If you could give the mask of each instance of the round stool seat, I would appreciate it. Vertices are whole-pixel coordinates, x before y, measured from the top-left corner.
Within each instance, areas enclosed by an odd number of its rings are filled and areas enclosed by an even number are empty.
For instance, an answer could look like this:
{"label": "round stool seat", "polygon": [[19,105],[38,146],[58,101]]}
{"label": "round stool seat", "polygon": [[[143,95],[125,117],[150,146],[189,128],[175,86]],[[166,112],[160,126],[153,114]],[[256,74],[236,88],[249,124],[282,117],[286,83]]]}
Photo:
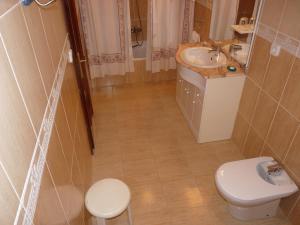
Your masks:
{"label": "round stool seat", "polygon": [[98,217],[104,218],[106,219],[115,217],[119,215],[126,210],[130,202],[130,191],[127,185],[123,182],[117,179],[110,178],[104,179],[99,181],[92,185],[86,194],[85,199],[85,204],[88,210],[93,216]]}

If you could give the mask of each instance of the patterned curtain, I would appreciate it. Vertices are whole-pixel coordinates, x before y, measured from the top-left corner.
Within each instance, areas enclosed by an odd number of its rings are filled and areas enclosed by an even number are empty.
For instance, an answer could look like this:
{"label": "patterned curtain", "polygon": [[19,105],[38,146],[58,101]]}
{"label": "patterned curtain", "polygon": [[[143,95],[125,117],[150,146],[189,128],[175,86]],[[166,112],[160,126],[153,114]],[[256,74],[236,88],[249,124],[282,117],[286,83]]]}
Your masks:
{"label": "patterned curtain", "polygon": [[87,46],[90,70],[92,78],[103,77],[106,75],[125,75],[126,72],[134,72],[131,38],[130,13],[129,6],[129,0],[81,0],[80,3],[82,22]]}
{"label": "patterned curtain", "polygon": [[146,69],[154,73],[163,70],[176,69],[176,63],[175,56],[178,44],[188,42],[193,29],[194,11],[194,0],[148,0],[148,17],[147,40],[147,56]]}
{"label": "patterned curtain", "polygon": [[223,40],[232,39],[234,34],[234,32],[232,28],[231,29],[231,25],[235,24],[238,9],[239,1],[240,0],[214,0],[213,2],[212,11],[212,15],[210,29],[210,36],[209,34],[210,39],[215,40]]}

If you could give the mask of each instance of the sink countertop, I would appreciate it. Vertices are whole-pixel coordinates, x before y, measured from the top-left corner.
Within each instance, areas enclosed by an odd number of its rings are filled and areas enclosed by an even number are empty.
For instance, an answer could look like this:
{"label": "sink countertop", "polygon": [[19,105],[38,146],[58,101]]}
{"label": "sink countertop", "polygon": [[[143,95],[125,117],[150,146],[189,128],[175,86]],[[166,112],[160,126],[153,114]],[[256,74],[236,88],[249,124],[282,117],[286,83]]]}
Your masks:
{"label": "sink countertop", "polygon": [[[241,67],[238,62],[237,62],[225,52],[223,52],[227,57],[227,62],[226,66],[224,66],[216,68],[201,68],[190,65],[184,62],[180,56],[182,51],[186,49],[186,48],[197,47],[211,47],[209,43],[205,43],[201,42],[202,43],[190,43],[180,44],[176,53],[176,61],[183,66],[195,72],[199,73],[199,75],[201,75],[206,78],[216,78],[220,77],[239,76],[243,74],[244,74],[244,70]],[[238,69],[234,72],[231,72],[227,70],[227,65],[234,66]],[[222,46],[232,42],[226,41],[225,40],[223,44],[222,42]]]}

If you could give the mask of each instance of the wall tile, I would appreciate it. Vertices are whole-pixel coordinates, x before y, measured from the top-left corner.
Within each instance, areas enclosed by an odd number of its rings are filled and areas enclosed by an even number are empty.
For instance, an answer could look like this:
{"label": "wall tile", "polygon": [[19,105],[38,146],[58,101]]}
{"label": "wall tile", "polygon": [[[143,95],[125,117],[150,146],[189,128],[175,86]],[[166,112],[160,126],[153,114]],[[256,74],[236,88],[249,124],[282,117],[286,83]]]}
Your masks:
{"label": "wall tile", "polygon": [[14,67],[15,72],[24,96],[30,114],[36,130],[38,132],[42,121],[47,102],[45,93],[42,82],[35,59],[33,51],[20,7],[21,6],[17,7],[4,17],[0,21],[0,32],[2,33],[5,44],[10,58]]}
{"label": "wall tile", "polygon": [[257,133],[263,138],[266,136],[271,122],[275,113],[276,107],[277,109],[277,104],[273,99],[263,92],[261,92],[261,94],[258,100],[257,108],[256,109],[252,123],[253,126]]}
{"label": "wall tile", "polygon": [[84,188],[84,184],[82,180],[82,175],[79,166],[78,158],[75,151],[73,153],[73,159],[72,170],[72,174],[71,178],[73,183],[76,187],[81,193],[83,198]]}
{"label": "wall tile", "polygon": [[289,145],[291,142],[296,130],[298,123],[295,119],[288,114],[283,108],[279,107],[278,111],[276,112],[273,124],[271,125],[271,129],[266,140],[267,142],[275,153],[282,159],[282,158],[288,149]]}
{"label": "wall tile", "polygon": [[48,96],[49,96],[52,88],[56,73],[53,66],[52,60],[48,46],[47,40],[45,35],[44,30],[39,11],[39,7],[35,4],[33,4],[29,7],[22,7],[23,12],[28,26],[29,34],[32,40],[33,46],[37,59],[41,73]]}
{"label": "wall tile", "polygon": [[262,148],[261,156],[268,156],[272,157],[276,160],[280,161],[279,157],[276,155],[275,154],[271,148],[267,143],[264,143],[263,150]]}
{"label": "wall tile", "polygon": [[75,138],[75,150],[77,154],[79,162],[79,166],[81,171],[83,175],[83,180],[86,188],[88,188],[91,182],[91,174],[92,176],[91,167],[91,160],[92,160],[91,156],[91,152],[89,144],[88,136],[86,130],[86,125],[84,116],[83,111],[81,107],[81,103],[79,103],[77,110],[77,127],[76,131],[77,135],[77,138]]}
{"label": "wall tile", "polygon": [[68,64],[66,68],[65,75],[61,91],[61,98],[66,112],[68,123],[70,127],[72,138],[74,135],[75,130],[76,110],[77,104],[79,104],[79,97],[77,83],[75,75],[74,65],[72,64]]}
{"label": "wall tile", "polygon": [[80,186],[78,185],[82,184],[79,172],[77,161],[73,157],[72,159],[72,170],[71,181],[68,185],[64,185],[59,187],[58,190],[62,199],[64,208],[68,219],[70,221],[70,225],[79,225],[83,224],[84,220],[83,210],[84,204],[84,197],[82,187],[84,186]]}
{"label": "wall tile", "polygon": [[201,42],[202,41],[208,41],[209,39],[210,28],[211,16],[212,11],[199,2],[195,2],[194,19],[194,30],[198,32],[200,35]]}
{"label": "wall tile", "polygon": [[66,159],[61,145],[57,134],[56,128],[54,127],[52,131],[51,137],[48,148],[47,159],[48,166],[51,172],[54,182],[56,186],[62,186],[70,183],[71,179],[71,166]]}
{"label": "wall tile", "polygon": [[1,210],[0,219],[0,224],[13,224],[14,222],[19,203],[17,196],[13,190],[4,172],[0,166],[0,206]]}
{"label": "wall tile", "polygon": [[60,9],[62,6],[62,1],[54,1],[56,2],[50,6],[52,7],[43,8],[39,8],[40,13],[42,18],[42,22],[43,22],[46,34],[50,48],[53,61],[54,65],[54,68],[57,68],[59,62],[62,49],[63,43],[67,34],[66,32],[66,28],[64,23],[64,19],[62,13],[62,9]]}
{"label": "wall tile", "polygon": [[[0,41],[0,76],[1,80],[0,85],[0,100],[1,104],[0,117],[0,158],[16,187],[19,194],[22,192],[23,187],[29,166],[32,154],[34,149],[36,138],[24,105],[21,98],[17,85],[15,81],[2,44]],[[18,167],[14,164],[18,160]]]}
{"label": "wall tile", "polygon": [[[300,173],[298,164],[300,163],[299,159],[300,138],[299,134],[295,137],[296,131],[299,127],[300,113],[300,60],[294,56],[299,44],[296,39],[300,39],[300,28],[298,23],[300,16],[299,12],[300,2],[296,0],[265,0],[262,12],[258,34],[255,41],[254,48],[252,53],[248,75],[260,88],[254,88],[254,83],[246,83],[240,105],[239,114],[248,121],[254,115],[250,125],[252,128],[245,143],[244,154],[247,157],[253,157],[259,154],[262,156],[271,156],[284,165],[288,173],[296,182],[300,182],[299,179]],[[291,209],[300,194],[296,194],[282,200],[280,205],[283,211],[286,215],[290,214]],[[236,142],[238,135],[242,136],[242,132],[238,133],[235,130],[242,130],[242,127],[247,127],[245,122],[237,117],[232,139]],[[270,48],[273,41],[283,46],[279,57],[270,56]],[[294,225],[299,224],[300,218],[299,212],[300,206],[297,206],[290,215],[291,221]],[[261,87],[260,97],[257,100],[257,106],[253,114],[254,103],[256,100],[255,90],[257,93]],[[286,51],[284,47],[288,47],[290,52]],[[262,152],[256,150],[262,148]],[[264,36],[266,39],[259,37]]]}
{"label": "wall tile", "polygon": [[[2,39],[0,41],[0,100],[1,104],[0,117],[0,160],[10,177],[19,195],[21,195],[35,146],[36,138],[33,127],[38,132],[46,109],[47,97],[50,93],[64,43],[67,36],[66,26],[64,22],[63,1],[55,1],[55,5],[41,9],[34,3],[27,7],[23,7],[20,3],[0,19],[0,31]],[[65,91],[62,95],[65,102],[65,112],[60,100],[55,119],[55,124],[49,145],[49,151],[46,159],[47,163],[43,174],[41,187],[34,219],[34,224],[38,225],[65,224],[71,225],[84,224],[84,208],[83,184],[79,192],[77,186],[84,183],[81,177],[78,183],[80,171],[78,163],[72,164],[72,157],[74,146],[67,123],[67,119],[75,132],[76,104],[80,107],[79,102],[79,96],[73,66],[69,65],[63,87]],[[0,166],[0,208],[4,210],[0,214],[0,224],[13,224],[19,203],[17,196],[11,189]],[[80,144],[76,152],[87,150],[84,159],[88,159],[89,155],[88,142],[86,138],[86,130],[82,128],[85,124],[81,118],[80,133]],[[31,117],[33,122],[32,126],[24,104],[10,64],[7,56],[6,49],[10,58]],[[0,15],[10,7],[19,1],[15,0],[1,0],[0,5]],[[26,212],[21,208],[20,218],[17,224],[21,225]],[[65,211],[70,219],[69,224],[66,217]],[[47,44],[49,40],[50,52]]]}
{"label": "wall tile", "polygon": [[73,159],[72,179],[72,180],[74,187],[77,191],[77,195],[72,199],[72,207],[78,208],[79,210],[76,214],[76,216],[74,213],[72,220],[72,224],[83,224],[84,222],[84,193],[85,189],[84,184],[82,180],[82,177],[77,158],[75,151],[74,150]]}
{"label": "wall tile", "polygon": [[[47,11],[47,17],[48,15],[51,19],[55,28],[55,38],[58,45],[58,49],[60,52],[60,54],[62,50],[67,36],[67,29],[65,20],[64,9],[63,1],[54,1],[56,2],[52,4],[51,7],[46,8],[42,8],[41,12],[43,9]],[[50,35],[49,38],[51,37]]]}
{"label": "wall tile", "polygon": [[299,10],[300,12],[300,1],[296,0],[287,0],[286,3],[286,7],[284,11],[282,21],[280,26],[279,31],[289,35],[297,39],[299,39],[300,37],[300,29],[299,25],[300,17]]}
{"label": "wall tile", "polygon": [[259,88],[249,79],[246,79],[246,81],[244,87],[243,93],[241,98],[239,111],[242,115],[245,120],[249,122],[254,112],[255,106],[259,92]]}
{"label": "wall tile", "polygon": [[[130,0],[130,9],[131,23],[131,27],[135,26],[140,27],[140,25],[143,30],[143,33],[139,33],[137,40],[141,41],[142,40],[146,40],[147,38],[147,22],[148,4],[148,0],[139,0],[138,2],[135,0]],[[138,8],[136,3],[138,3],[139,7],[139,11],[141,20],[141,25],[140,23],[138,15]],[[136,41],[136,37],[133,33],[132,36],[132,41]]]}
{"label": "wall tile", "polygon": [[299,128],[296,136],[292,144],[291,149],[290,149],[284,162],[289,169],[296,175],[299,181],[300,181],[300,131]]}
{"label": "wall tile", "polygon": [[291,73],[283,95],[282,101],[282,105],[290,112],[300,120],[300,59],[298,58],[297,58],[293,66],[292,71]]}
{"label": "wall tile", "polygon": [[[62,203],[64,209],[67,214],[70,210],[71,205],[72,207],[71,201],[71,197],[68,193],[68,189],[72,189],[71,170],[72,170],[72,152],[69,153],[69,155],[63,153],[63,149],[61,147],[59,138],[57,134],[57,130],[54,127],[48,149],[47,162],[53,178],[57,191]],[[62,139],[62,143],[65,143],[64,139]],[[60,121],[56,120],[56,124]],[[71,157],[70,159],[65,158],[67,157]]]}
{"label": "wall tile", "polygon": [[13,6],[19,1],[17,0],[5,0],[0,1],[0,16]]}
{"label": "wall tile", "polygon": [[259,85],[262,85],[266,72],[268,66],[269,60],[270,55],[269,55],[271,44],[266,40],[258,36],[256,36],[255,42],[253,50],[253,56],[250,63],[249,68],[248,76],[255,80]]}
{"label": "wall tile", "polygon": [[293,62],[295,57],[290,54],[286,51],[282,49],[280,54],[278,57],[272,56],[270,62],[268,72],[267,72],[263,87],[271,96],[278,100],[279,100],[286,82],[287,80],[288,75],[290,71],[290,68]]}
{"label": "wall tile", "polygon": [[258,157],[262,149],[263,145],[263,139],[261,139],[255,131],[251,128],[246,141],[244,151],[244,155],[248,158]]}
{"label": "wall tile", "polygon": [[63,106],[60,100],[57,107],[57,108],[55,124],[57,129],[60,140],[61,141],[64,153],[69,166],[71,167],[72,161],[73,147],[73,143],[72,139],[68,126],[67,120]]}
{"label": "wall tile", "polygon": [[300,195],[300,193],[298,192],[294,194],[285,198],[282,198],[280,202],[280,206],[283,211],[287,216],[292,208],[293,207],[294,207],[297,200]]}
{"label": "wall tile", "polygon": [[289,216],[289,218],[293,225],[299,225],[300,223],[300,198],[298,198],[296,206],[294,207]]}
{"label": "wall tile", "polygon": [[44,224],[51,225],[57,224],[66,225],[68,224],[65,217],[62,206],[61,205],[59,201],[59,198],[55,189],[55,187],[51,179],[47,166],[45,166],[41,185],[35,215],[34,220],[34,224],[40,225]]}
{"label": "wall tile", "polygon": [[238,114],[235,123],[235,125],[233,133],[232,138],[236,144],[240,149],[242,152],[243,145],[245,141],[246,136],[249,128],[249,124],[244,120],[240,114]]}
{"label": "wall tile", "polygon": [[[272,28],[277,29],[279,25],[280,19],[281,16],[283,12],[284,6],[286,0],[275,0],[277,1],[269,0],[265,0],[264,6],[262,12],[261,18],[261,22],[262,22],[272,27]],[[275,15],[277,16],[274,16]]]}
{"label": "wall tile", "polygon": [[138,7],[136,6],[139,6],[139,10],[141,18],[143,19],[147,19],[148,5],[148,0],[140,0],[138,1],[138,5],[136,4],[136,0],[130,0],[130,8],[131,18],[134,19],[138,19]]}

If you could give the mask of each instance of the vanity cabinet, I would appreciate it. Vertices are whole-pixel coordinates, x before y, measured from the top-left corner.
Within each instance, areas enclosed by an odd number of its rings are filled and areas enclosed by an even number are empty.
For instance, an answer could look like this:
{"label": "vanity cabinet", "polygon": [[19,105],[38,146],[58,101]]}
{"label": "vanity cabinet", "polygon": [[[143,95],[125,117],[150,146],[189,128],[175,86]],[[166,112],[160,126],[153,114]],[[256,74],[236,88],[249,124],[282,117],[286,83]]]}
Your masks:
{"label": "vanity cabinet", "polygon": [[246,75],[242,74],[228,77],[206,78],[178,64],[177,75],[176,96],[176,100],[191,130],[199,143],[228,139],[231,138],[232,133],[242,91]]}

